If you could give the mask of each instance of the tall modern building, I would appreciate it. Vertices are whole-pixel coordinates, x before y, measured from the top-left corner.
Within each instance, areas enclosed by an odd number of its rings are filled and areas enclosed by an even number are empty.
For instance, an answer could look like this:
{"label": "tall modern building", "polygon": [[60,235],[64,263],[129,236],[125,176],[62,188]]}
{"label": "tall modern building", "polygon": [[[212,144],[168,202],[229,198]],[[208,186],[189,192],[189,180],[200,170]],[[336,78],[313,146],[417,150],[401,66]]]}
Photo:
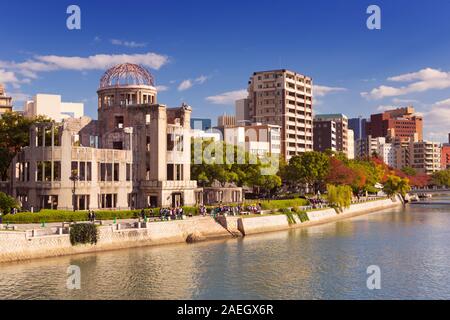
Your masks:
{"label": "tall modern building", "polygon": [[1,83],[0,85],[0,117],[3,113],[7,112],[11,112],[13,107],[12,104],[12,97],[6,95],[6,92],[4,87]]}
{"label": "tall modern building", "polygon": [[355,141],[362,139],[364,139],[367,137],[366,132],[366,128],[367,120],[359,116],[358,118],[354,118],[348,119],[348,125],[349,129],[353,130],[354,134],[354,137]]}
{"label": "tall modern building", "polygon": [[416,133],[419,141],[423,140],[423,120],[422,116],[416,114],[414,108],[410,106],[411,107],[400,108],[383,112],[379,114],[372,114],[369,123],[367,123],[367,135],[370,135],[375,138],[378,137],[386,137],[391,141],[397,140],[402,141],[410,139]]}
{"label": "tall modern building", "polygon": [[281,155],[287,160],[296,155],[313,150],[313,119],[312,114],[313,104],[312,79],[304,75],[284,69],[255,72],[250,78],[248,85],[248,100],[241,103],[243,112],[239,112],[239,120],[248,120],[252,123],[273,124],[281,127]]}
{"label": "tall modern building", "polygon": [[314,116],[314,151],[325,151],[330,145],[331,147],[334,141],[325,141],[328,139],[333,138],[333,136],[330,137],[328,131],[328,127],[335,126],[335,145],[336,151],[342,152],[348,155],[348,119],[345,115],[341,114],[322,114]]}

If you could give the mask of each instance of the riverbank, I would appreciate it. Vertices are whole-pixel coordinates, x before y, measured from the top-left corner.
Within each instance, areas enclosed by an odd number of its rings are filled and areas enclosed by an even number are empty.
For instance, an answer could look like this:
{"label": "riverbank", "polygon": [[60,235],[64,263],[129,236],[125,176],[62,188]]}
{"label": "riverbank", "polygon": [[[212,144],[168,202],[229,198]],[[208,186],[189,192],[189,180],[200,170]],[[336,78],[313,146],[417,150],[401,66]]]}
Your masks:
{"label": "riverbank", "polygon": [[350,217],[401,205],[402,201],[396,198],[395,200],[386,199],[354,204],[339,214],[333,209],[327,209],[311,211],[306,213],[309,221],[302,222],[297,214],[293,214],[294,223],[284,214],[275,214],[250,217],[220,217],[217,222],[212,217],[196,217],[185,220],[143,223],[138,222],[132,223],[119,223],[111,225],[98,227],[98,241],[96,245],[79,245],[73,246],[70,242],[70,237],[65,226],[51,228],[45,232],[39,229],[22,231],[0,231],[0,262],[8,262],[93,252],[146,246],[161,245],[173,243],[180,243],[188,241],[203,241],[222,238],[230,238],[240,236],[246,236],[258,233],[285,230],[292,228],[303,227],[326,223],[337,220],[346,219]]}

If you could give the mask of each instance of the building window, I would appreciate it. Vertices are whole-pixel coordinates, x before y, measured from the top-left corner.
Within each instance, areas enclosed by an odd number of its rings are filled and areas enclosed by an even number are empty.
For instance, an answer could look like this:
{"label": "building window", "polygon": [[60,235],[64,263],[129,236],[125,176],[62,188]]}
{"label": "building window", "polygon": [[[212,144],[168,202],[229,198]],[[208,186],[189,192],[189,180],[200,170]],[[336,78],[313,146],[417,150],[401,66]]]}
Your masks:
{"label": "building window", "polygon": [[90,162],[86,162],[86,180],[88,181],[92,181],[92,163]]}
{"label": "building window", "polygon": [[113,143],[113,149],[118,150],[123,150],[123,142],[121,141],[116,141],[114,142]]}
{"label": "building window", "polygon": [[131,167],[132,165],[128,163],[126,165],[126,181],[131,181]]}
{"label": "building window", "polygon": [[169,181],[173,181],[174,179],[174,165],[172,164],[167,164],[167,180]]}
{"label": "building window", "polygon": [[119,173],[120,175],[119,171],[120,173],[119,169],[119,165],[120,164],[116,163],[114,165],[114,181],[119,181],[120,176]]}
{"label": "building window", "polygon": [[121,129],[123,128],[124,124],[124,117],[122,116],[116,116],[115,119],[115,127]]}

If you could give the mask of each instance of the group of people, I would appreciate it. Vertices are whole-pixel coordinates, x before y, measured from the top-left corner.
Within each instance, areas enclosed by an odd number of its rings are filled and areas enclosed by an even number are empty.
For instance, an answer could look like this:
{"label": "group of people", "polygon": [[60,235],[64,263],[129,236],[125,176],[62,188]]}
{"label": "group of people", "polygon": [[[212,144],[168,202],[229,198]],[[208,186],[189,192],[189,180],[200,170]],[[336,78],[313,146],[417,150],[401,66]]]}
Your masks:
{"label": "group of people", "polygon": [[327,202],[324,199],[320,198],[312,198],[307,200],[309,201],[313,209],[319,208],[323,208],[323,207],[327,206]]}
{"label": "group of people", "polygon": [[[217,207],[211,208],[210,213],[211,216],[214,216],[226,214],[230,214],[235,216],[240,215],[244,213],[253,214],[261,213],[262,207],[260,203],[258,204],[251,205],[245,206],[240,205],[234,206],[225,206],[221,205]],[[206,209],[203,205],[200,209],[200,213],[204,216],[206,215]]]}
{"label": "group of people", "polygon": [[182,219],[184,214],[184,211],[182,207],[177,207],[173,208],[161,208],[160,212],[160,216],[161,220],[169,220],[169,219],[173,220]]}
{"label": "group of people", "polygon": [[96,218],[96,215],[94,211],[92,210],[88,210],[88,220],[91,222],[95,222]]}

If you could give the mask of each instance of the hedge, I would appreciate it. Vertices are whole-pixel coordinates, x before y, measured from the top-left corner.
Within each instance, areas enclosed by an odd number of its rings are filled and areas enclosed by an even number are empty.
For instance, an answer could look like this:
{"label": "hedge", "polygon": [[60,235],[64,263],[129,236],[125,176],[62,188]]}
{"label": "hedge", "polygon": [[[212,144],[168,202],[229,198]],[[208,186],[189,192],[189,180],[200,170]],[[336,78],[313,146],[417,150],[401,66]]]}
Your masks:
{"label": "hedge", "polygon": [[[44,222],[48,223],[55,222],[65,222],[88,221],[88,211],[75,211],[77,212],[60,210],[43,210],[38,213],[24,212],[13,215],[9,214],[3,217],[3,223],[14,223],[18,224],[29,223],[40,223]],[[96,215],[96,220],[113,220],[114,218],[123,219],[138,218],[140,210],[130,210],[128,211],[94,211]]]}

